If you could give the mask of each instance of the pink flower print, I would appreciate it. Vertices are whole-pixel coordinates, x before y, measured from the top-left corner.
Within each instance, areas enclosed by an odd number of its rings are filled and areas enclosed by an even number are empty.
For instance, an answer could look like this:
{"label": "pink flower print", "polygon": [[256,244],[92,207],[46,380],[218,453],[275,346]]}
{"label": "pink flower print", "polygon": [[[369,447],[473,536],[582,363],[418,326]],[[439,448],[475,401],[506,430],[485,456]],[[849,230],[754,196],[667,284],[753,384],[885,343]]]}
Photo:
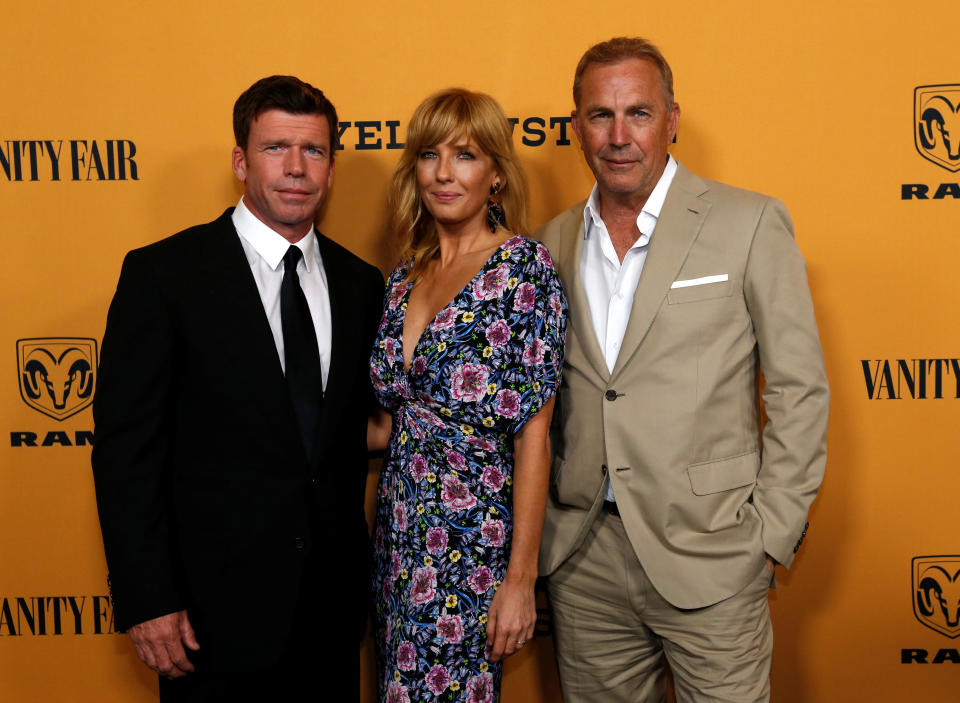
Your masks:
{"label": "pink flower print", "polygon": [[411,422],[408,426],[410,431],[411,436],[415,439],[422,440],[426,438],[427,434],[424,430],[420,423],[415,422]]}
{"label": "pink flower print", "polygon": [[484,272],[480,278],[475,282],[473,288],[474,296],[481,300],[490,300],[499,297],[506,288],[509,278],[509,268],[506,264],[502,264],[494,269]]}
{"label": "pink flower print", "polygon": [[421,355],[413,359],[410,370],[411,375],[416,376],[422,375],[427,366],[427,361],[425,357]]}
{"label": "pink flower print", "polygon": [[[425,408],[417,405],[410,405],[410,409],[415,416],[423,423],[436,427],[441,428],[445,427],[445,423],[436,414]],[[430,399],[429,394],[426,399]],[[422,394],[420,399],[423,399]]]}
{"label": "pink flower print", "polygon": [[384,346],[385,357],[388,365],[393,365],[396,358],[395,352],[396,350],[396,341],[393,337],[388,337],[383,340]]}
{"label": "pink flower print", "polygon": [[503,417],[512,418],[518,415],[520,408],[520,395],[516,391],[505,389],[498,392],[496,398],[496,412]]}
{"label": "pink flower print", "polygon": [[395,551],[391,551],[391,580],[394,581],[398,578],[402,569],[401,560],[399,554]]}
{"label": "pink flower print", "polygon": [[391,681],[388,686],[386,699],[387,703],[410,703],[409,695],[406,687],[397,681]]}
{"label": "pink flower print", "polygon": [[493,491],[498,491],[502,488],[505,478],[503,472],[495,466],[487,466],[482,473],[481,480],[483,484]]}
{"label": "pink flower print", "polygon": [[536,259],[537,261],[545,264],[552,265],[552,259],[548,249],[541,244],[536,244]]}
{"label": "pink flower print", "polygon": [[467,703],[492,703],[493,699],[493,678],[491,672],[484,672],[469,679],[466,688],[466,697]]}
{"label": "pink flower print", "polygon": [[503,546],[505,539],[505,531],[503,523],[501,520],[488,519],[483,522],[480,529],[482,538],[486,539],[491,546],[496,547]]}
{"label": "pink flower print", "polygon": [[468,443],[481,449],[488,452],[496,450],[496,444],[492,441],[486,438],[475,435],[470,435],[465,439]]}
{"label": "pink flower print", "polygon": [[435,589],[437,584],[436,569],[430,566],[425,566],[413,570],[410,589],[410,603],[415,606],[422,605],[429,602],[435,597],[436,593]]}
{"label": "pink flower print", "polygon": [[400,531],[405,531],[407,527],[407,520],[406,509],[402,502],[394,502],[393,511],[394,522]]}
{"label": "pink flower print", "polygon": [[470,587],[476,594],[483,594],[493,586],[494,578],[492,571],[487,566],[479,566],[471,573],[467,580]]}
{"label": "pink flower print", "polygon": [[428,467],[425,459],[421,454],[417,453],[411,457],[410,467],[411,475],[418,483],[424,479],[428,472]]}
{"label": "pink flower print", "polygon": [[464,471],[466,468],[466,460],[464,456],[458,452],[451,450],[446,450],[446,456],[448,461],[448,465],[454,470],[460,472]]}
{"label": "pink flower print", "polygon": [[476,499],[470,492],[467,485],[451,474],[446,474],[441,478],[442,488],[441,497],[446,507],[453,510],[462,510],[470,508],[476,504]]}
{"label": "pink flower print", "polygon": [[438,330],[446,329],[454,325],[456,319],[460,312],[456,307],[448,307],[438,314],[432,325],[433,329]]}
{"label": "pink flower print", "polygon": [[485,332],[486,337],[492,348],[497,348],[503,345],[509,341],[511,335],[508,323],[504,319],[500,319],[488,326]]}
{"label": "pink flower print", "polygon": [[416,652],[412,643],[408,641],[403,641],[398,645],[397,656],[397,668],[402,671],[409,671],[413,669],[416,661]]}
{"label": "pink flower print", "polygon": [[393,286],[388,297],[388,305],[391,310],[395,309],[401,302],[407,290],[407,283],[398,283]]}
{"label": "pink flower print", "polygon": [[516,290],[514,296],[514,309],[523,312],[527,312],[534,308],[535,302],[535,288],[533,284],[528,282],[524,282],[519,285]]}
{"label": "pink flower print", "polygon": [[489,372],[485,365],[465,363],[455,368],[451,376],[451,387],[454,398],[466,402],[477,402],[483,399],[487,392],[487,383]]}
{"label": "pink flower print", "polygon": [[437,632],[443,639],[445,643],[456,643],[462,640],[464,632],[462,622],[460,616],[454,615],[441,615],[438,619],[436,623]]}
{"label": "pink flower print", "polygon": [[535,366],[543,363],[546,345],[542,339],[538,338],[534,338],[531,343],[525,346],[522,362],[524,366]]}
{"label": "pink flower print", "polygon": [[448,538],[447,531],[441,527],[432,527],[427,530],[426,537],[426,546],[428,552],[435,555],[439,555],[445,552],[448,542]]}
{"label": "pink flower print", "polygon": [[385,539],[384,532],[382,526],[378,526],[375,532],[375,547],[378,553],[383,551],[383,548]]}
{"label": "pink flower print", "polygon": [[425,679],[427,686],[435,696],[439,696],[446,690],[450,683],[451,678],[445,666],[436,663],[429,671]]}
{"label": "pink flower print", "polygon": [[553,294],[549,296],[548,302],[548,306],[550,310],[555,317],[560,317],[562,313],[562,306],[558,295]]}

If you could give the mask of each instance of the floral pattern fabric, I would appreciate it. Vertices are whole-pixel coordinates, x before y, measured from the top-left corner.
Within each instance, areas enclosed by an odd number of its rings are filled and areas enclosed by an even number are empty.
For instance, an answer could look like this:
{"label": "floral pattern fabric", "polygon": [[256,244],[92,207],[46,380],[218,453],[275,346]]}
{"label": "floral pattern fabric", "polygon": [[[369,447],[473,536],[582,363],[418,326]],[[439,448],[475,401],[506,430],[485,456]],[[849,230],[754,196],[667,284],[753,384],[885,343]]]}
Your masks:
{"label": "floral pattern fabric", "polygon": [[427,326],[413,351],[410,371],[404,371],[402,333],[410,286],[405,282],[410,262],[401,262],[388,281],[384,313],[371,360],[371,378],[380,403],[393,415],[392,433],[378,487],[373,587],[375,599],[380,700],[395,703],[426,701],[490,703],[499,699],[501,664],[489,662],[486,635],[487,612],[506,571],[512,531],[512,438],[543,405],[559,387],[566,322],[566,299],[547,249],[533,240],[515,235],[498,248],[470,283]]}

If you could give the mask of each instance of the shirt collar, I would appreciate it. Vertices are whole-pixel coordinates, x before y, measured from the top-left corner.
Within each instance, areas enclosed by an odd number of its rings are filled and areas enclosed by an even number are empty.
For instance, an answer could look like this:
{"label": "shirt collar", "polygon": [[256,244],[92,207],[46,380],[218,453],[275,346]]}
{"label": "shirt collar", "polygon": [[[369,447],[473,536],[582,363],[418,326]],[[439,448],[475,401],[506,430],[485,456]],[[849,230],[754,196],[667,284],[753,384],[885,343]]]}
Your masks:
{"label": "shirt collar", "polygon": [[[639,230],[644,233],[644,245],[648,241],[659,217],[669,189],[677,170],[677,162],[669,152],[667,163],[661,176],[637,217],[637,225]],[[596,227],[603,223],[599,213],[598,201],[599,195],[597,184],[595,183],[584,208],[584,239],[588,238],[591,227],[591,221]]]}
{"label": "shirt collar", "polygon": [[[242,196],[232,215],[232,220],[239,235],[247,241],[272,270],[276,271],[280,264],[291,243],[260,220],[246,207]],[[310,232],[293,245],[301,249],[306,270],[310,272],[318,254],[314,227],[311,224]]]}

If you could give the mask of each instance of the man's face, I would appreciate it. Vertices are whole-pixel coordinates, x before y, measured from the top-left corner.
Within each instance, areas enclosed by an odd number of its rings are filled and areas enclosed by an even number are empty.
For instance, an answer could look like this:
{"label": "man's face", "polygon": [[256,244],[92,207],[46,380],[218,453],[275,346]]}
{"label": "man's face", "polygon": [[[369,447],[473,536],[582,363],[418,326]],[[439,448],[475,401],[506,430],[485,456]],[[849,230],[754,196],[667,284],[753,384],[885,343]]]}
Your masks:
{"label": "man's face", "polygon": [[573,114],[573,126],[588,164],[596,177],[601,196],[627,197],[641,205],[650,195],[665,167],[668,147],[676,133],[680,109],[676,103],[666,104],[660,72],[652,61],[637,59],[628,59],[615,64],[592,64],[583,72],[579,107]]}
{"label": "man's face", "polygon": [[334,170],[328,121],[324,115],[292,114],[274,108],[263,113],[252,122],[246,148],[234,147],[232,158],[233,170],[238,179],[245,184],[244,204],[255,216],[291,242],[300,240],[309,230],[332,182]]}

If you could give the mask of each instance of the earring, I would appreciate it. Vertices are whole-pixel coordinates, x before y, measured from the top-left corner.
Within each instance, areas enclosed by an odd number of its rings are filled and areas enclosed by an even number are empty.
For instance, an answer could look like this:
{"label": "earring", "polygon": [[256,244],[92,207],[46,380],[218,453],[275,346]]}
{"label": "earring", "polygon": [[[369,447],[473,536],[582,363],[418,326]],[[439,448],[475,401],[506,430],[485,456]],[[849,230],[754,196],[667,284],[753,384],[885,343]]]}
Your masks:
{"label": "earring", "polygon": [[[505,219],[505,213],[502,206],[491,198],[488,199],[487,224],[492,234],[495,233],[499,228]],[[500,181],[494,183],[490,190],[490,195],[495,195],[499,193],[501,186]]]}

